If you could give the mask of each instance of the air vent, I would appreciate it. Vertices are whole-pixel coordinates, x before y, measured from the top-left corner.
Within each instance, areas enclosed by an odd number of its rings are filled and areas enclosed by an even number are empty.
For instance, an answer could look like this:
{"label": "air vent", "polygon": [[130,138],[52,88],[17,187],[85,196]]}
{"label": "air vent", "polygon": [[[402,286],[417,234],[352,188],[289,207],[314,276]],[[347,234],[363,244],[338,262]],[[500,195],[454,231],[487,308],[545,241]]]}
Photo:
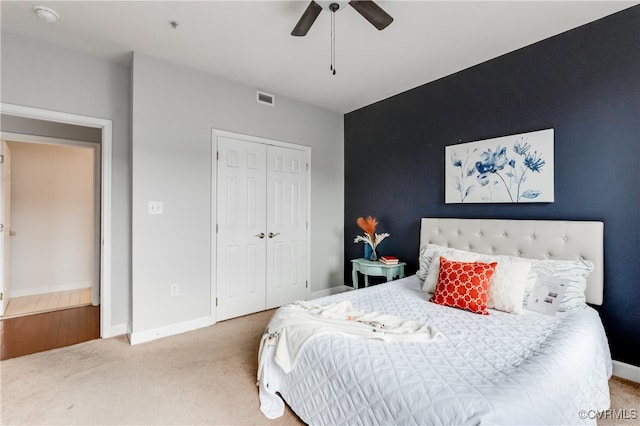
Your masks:
{"label": "air vent", "polygon": [[275,97],[272,95],[261,91],[257,91],[257,102],[262,104],[271,106],[275,106]]}

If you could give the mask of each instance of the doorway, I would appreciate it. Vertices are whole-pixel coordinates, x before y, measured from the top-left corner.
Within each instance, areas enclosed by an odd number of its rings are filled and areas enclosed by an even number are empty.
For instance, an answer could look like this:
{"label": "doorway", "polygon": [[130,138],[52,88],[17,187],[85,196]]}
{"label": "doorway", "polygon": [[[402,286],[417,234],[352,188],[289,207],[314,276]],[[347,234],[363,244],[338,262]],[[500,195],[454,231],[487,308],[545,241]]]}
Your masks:
{"label": "doorway", "polygon": [[[35,120],[41,125],[40,129],[47,129],[51,131],[62,125],[72,126],[82,131],[97,131],[100,137],[99,143],[100,147],[98,154],[100,167],[96,167],[95,173],[99,175],[99,187],[96,191],[96,198],[99,203],[99,214],[96,219],[100,221],[96,231],[97,250],[94,254],[96,260],[94,273],[97,278],[97,288],[92,293],[92,306],[100,305],[99,314],[99,337],[107,338],[119,333],[112,331],[111,318],[111,188],[112,122],[109,120],[11,104],[2,103],[2,138],[16,139],[16,134],[12,134],[6,127],[6,117]],[[0,274],[0,292],[4,291],[5,284],[11,285],[4,282],[5,267]],[[9,236],[9,232],[2,232],[2,237],[6,240]],[[4,252],[1,260],[0,266],[4,265]],[[21,134],[17,133],[18,139]]]}
{"label": "doorway", "polygon": [[93,304],[93,293],[99,295],[100,207],[99,192],[100,166],[99,143],[21,135],[2,141],[4,158],[3,195],[4,223],[8,237],[4,252],[5,268],[4,309],[2,319]]}

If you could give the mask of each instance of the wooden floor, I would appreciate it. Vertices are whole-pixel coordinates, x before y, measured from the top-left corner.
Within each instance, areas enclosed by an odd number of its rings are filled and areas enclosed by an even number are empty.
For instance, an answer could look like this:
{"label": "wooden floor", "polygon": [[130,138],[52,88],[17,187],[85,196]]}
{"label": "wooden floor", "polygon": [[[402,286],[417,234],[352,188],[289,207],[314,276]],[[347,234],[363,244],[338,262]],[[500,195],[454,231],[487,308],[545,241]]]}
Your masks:
{"label": "wooden floor", "polygon": [[100,338],[100,311],[99,306],[92,306],[92,288],[74,290],[54,292],[43,294],[19,297],[9,299],[5,315],[0,318],[0,339],[1,343],[0,360],[8,359]]}
{"label": "wooden floor", "polygon": [[90,305],[36,314],[4,319],[0,320],[0,360],[2,360],[71,345],[100,337],[100,307]]}
{"label": "wooden floor", "polygon": [[10,298],[3,318],[10,318],[23,315],[50,311],[89,305],[92,303],[92,287],[80,289],[54,292],[20,297]]}

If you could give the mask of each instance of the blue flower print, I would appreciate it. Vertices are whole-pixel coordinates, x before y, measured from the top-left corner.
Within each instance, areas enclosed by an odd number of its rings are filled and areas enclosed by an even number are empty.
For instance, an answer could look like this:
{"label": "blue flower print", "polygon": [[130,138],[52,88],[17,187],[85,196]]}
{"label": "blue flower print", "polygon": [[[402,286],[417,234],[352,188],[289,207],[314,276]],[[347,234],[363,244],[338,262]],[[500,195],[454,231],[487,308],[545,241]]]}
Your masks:
{"label": "blue flower print", "polygon": [[[521,202],[548,199],[553,200],[553,195],[548,191],[553,189],[553,179],[548,177],[553,171],[553,141],[551,132],[551,146],[547,136],[538,135],[538,131],[530,133],[498,138],[494,141],[488,140],[447,147],[446,170],[451,180],[445,191],[447,200],[455,200],[462,203],[475,202]],[[545,155],[550,148],[551,158]]]}
{"label": "blue flower print", "polygon": [[[531,199],[536,198],[542,193],[538,190],[532,189],[521,191],[523,185],[526,180],[526,171],[540,172],[545,163],[538,151],[531,152],[531,145],[521,138],[513,144],[514,157],[508,158],[507,147],[497,146],[494,150],[490,148],[480,154],[480,161],[476,161],[474,167],[477,181],[481,187],[488,187],[491,200],[492,189],[490,175],[498,178],[493,181],[493,185],[499,185],[501,181],[511,202],[518,202],[523,198]],[[462,167],[462,162],[458,160],[458,167]],[[454,153],[453,158],[457,158]]]}
{"label": "blue flower print", "polygon": [[530,145],[527,143],[522,144],[522,145],[518,142],[516,142],[513,149],[516,154],[523,156],[525,156],[530,148]]}
{"label": "blue flower print", "polygon": [[540,173],[540,171],[546,162],[537,156],[539,154],[535,150],[533,154],[528,154],[525,156],[524,163],[527,168],[534,172],[536,172]]}
{"label": "blue flower print", "polygon": [[499,145],[494,153],[491,149],[489,149],[481,154],[482,161],[479,161],[474,164],[476,168],[480,174],[491,173],[495,173],[500,170],[503,170],[505,166],[509,163],[509,161],[506,156],[506,147],[501,148]]}
{"label": "blue flower print", "polygon": [[[467,164],[468,163],[470,154],[467,149],[466,156],[464,161],[458,157],[457,153],[455,151],[451,156],[451,162],[454,167],[460,167],[460,175],[455,177],[455,187],[460,194],[461,202],[464,202],[467,197],[474,189],[474,185],[465,185],[465,181],[467,177],[473,176],[475,172],[475,168],[472,166],[468,167]],[[476,150],[473,150],[474,153]]]}

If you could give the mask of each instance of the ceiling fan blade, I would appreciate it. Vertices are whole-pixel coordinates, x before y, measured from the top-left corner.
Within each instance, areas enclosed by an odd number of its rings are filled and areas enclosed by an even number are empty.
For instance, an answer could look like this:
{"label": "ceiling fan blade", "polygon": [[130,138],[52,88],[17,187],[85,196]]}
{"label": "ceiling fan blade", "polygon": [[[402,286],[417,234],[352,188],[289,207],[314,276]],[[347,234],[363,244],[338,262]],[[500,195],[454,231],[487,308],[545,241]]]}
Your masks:
{"label": "ceiling fan blade", "polygon": [[294,28],[291,33],[292,36],[305,36],[309,30],[312,25],[315,21],[322,10],[321,6],[314,2],[316,1],[311,1],[303,14]]}
{"label": "ceiling fan blade", "polygon": [[375,3],[370,0],[351,0],[349,3],[354,9],[379,30],[382,30],[393,22],[393,18]]}

